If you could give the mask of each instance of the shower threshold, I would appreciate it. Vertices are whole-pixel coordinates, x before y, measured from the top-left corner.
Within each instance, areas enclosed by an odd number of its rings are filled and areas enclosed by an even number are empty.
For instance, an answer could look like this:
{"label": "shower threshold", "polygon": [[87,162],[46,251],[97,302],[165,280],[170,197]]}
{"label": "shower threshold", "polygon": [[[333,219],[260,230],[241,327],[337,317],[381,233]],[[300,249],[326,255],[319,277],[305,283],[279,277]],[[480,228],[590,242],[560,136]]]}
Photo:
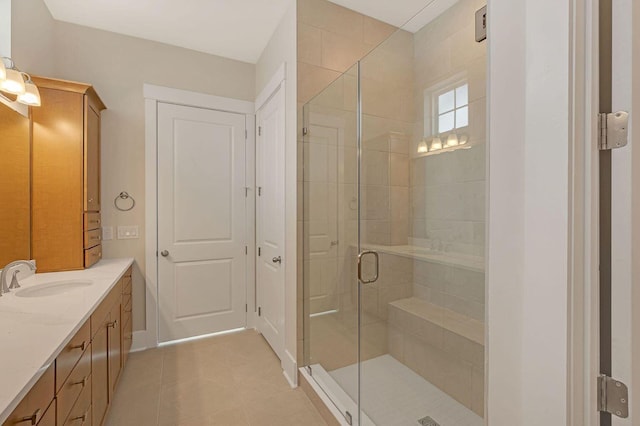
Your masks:
{"label": "shower threshold", "polygon": [[[364,410],[361,426],[421,426],[420,420],[429,418],[438,426],[481,426],[485,423],[482,418],[388,354],[362,362],[361,367],[362,371],[361,394]],[[328,372],[319,364],[311,365],[313,378],[342,414],[349,412],[353,418],[353,425],[357,425],[357,373],[358,365],[354,364]]]}

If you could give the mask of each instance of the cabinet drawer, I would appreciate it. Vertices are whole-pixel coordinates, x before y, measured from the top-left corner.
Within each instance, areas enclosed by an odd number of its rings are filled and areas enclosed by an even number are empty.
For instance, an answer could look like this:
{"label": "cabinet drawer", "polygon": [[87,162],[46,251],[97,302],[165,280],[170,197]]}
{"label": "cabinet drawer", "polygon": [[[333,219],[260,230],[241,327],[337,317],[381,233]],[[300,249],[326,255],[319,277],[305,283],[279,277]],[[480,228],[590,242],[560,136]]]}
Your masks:
{"label": "cabinet drawer", "polygon": [[91,348],[86,349],[78,363],[73,369],[68,378],[57,394],[57,425],[63,425],[79,396],[84,390],[89,389],[89,394],[91,387]]}
{"label": "cabinet drawer", "polygon": [[91,336],[93,337],[102,327],[106,327],[107,318],[114,304],[121,301],[122,284],[121,280],[118,282],[92,314],[90,319],[91,323]]}
{"label": "cabinet drawer", "polygon": [[[88,425],[92,424],[91,401],[91,378],[90,378],[87,385],[82,391],[75,404],[71,410],[63,426],[71,425],[75,426]],[[62,423],[58,423],[58,425],[62,425]]]}
{"label": "cabinet drawer", "polygon": [[56,426],[56,404],[52,402],[48,408],[45,413],[37,424],[37,426]]}
{"label": "cabinet drawer", "polygon": [[28,424],[30,419],[36,420],[31,423],[35,424],[46,418],[44,416],[55,395],[55,380],[54,365],[52,364],[38,381],[27,394],[8,418],[3,424],[3,426],[12,426],[18,424]]}
{"label": "cabinet drawer", "polygon": [[90,335],[90,321],[86,321],[84,325],[80,329],[59,355],[56,360],[56,391],[59,392],[71,372],[89,345],[91,336]]}
{"label": "cabinet drawer", "polygon": [[88,212],[84,214],[84,230],[87,231],[97,229],[99,229],[101,225],[101,217],[99,212]]}
{"label": "cabinet drawer", "polygon": [[132,345],[132,321],[130,315],[126,321],[123,317],[122,341],[122,367],[126,364]]}
{"label": "cabinet drawer", "polygon": [[84,259],[85,269],[93,265],[99,261],[102,257],[102,248],[100,244],[84,251]]}
{"label": "cabinet drawer", "polygon": [[93,247],[101,243],[101,229],[99,228],[100,229],[96,229],[89,231],[85,231],[84,234],[84,247],[85,249]]}

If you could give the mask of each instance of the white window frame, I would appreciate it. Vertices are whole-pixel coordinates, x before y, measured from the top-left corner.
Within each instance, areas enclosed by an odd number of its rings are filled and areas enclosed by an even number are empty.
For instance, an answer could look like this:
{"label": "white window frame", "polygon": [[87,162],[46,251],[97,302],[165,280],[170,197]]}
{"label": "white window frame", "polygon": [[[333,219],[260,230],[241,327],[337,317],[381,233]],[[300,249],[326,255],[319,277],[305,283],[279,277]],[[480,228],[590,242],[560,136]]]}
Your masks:
{"label": "white window frame", "polygon": [[454,128],[445,132],[441,132],[439,128],[439,107],[438,102],[439,96],[454,90],[454,107],[452,111],[456,111],[466,106],[468,109],[470,104],[469,99],[467,99],[467,104],[460,107],[455,107],[455,90],[461,86],[469,84],[466,74],[462,73],[454,76],[446,80],[440,82],[428,88],[424,92],[424,121],[425,125],[424,132],[424,137],[427,138],[442,134],[452,133],[469,126],[469,125],[458,127],[455,124],[456,121],[454,117]]}

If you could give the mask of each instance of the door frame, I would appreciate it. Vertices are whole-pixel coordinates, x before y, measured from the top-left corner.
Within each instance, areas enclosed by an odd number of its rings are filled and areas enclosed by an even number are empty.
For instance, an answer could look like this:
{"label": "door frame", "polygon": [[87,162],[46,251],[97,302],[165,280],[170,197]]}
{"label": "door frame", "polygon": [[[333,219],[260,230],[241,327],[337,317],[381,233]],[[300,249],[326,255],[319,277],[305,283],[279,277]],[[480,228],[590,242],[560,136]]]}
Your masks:
{"label": "door frame", "polygon": [[[145,101],[145,260],[146,265],[145,274],[146,330],[133,332],[133,350],[141,350],[158,346],[159,325],[158,320],[158,211],[157,194],[158,186],[157,175],[158,171],[157,162],[158,149],[157,132],[157,111],[158,103],[167,103],[215,110],[245,115],[246,149],[245,186],[249,188],[246,206],[246,244],[248,248],[247,259],[246,299],[248,313],[255,309],[255,265],[251,251],[255,244],[255,202],[253,192],[255,177],[255,119],[253,102],[216,96],[202,93],[148,84],[143,84],[143,94]],[[254,319],[252,315],[247,315],[246,328],[254,328]]]}

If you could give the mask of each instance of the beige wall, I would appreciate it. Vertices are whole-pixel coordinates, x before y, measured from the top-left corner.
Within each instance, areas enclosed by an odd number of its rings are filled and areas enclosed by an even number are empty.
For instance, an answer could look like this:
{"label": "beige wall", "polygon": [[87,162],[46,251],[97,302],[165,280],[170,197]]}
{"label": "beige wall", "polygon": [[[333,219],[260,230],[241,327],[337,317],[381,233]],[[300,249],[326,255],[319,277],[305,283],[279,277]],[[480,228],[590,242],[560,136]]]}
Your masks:
{"label": "beige wall", "polygon": [[42,0],[11,0],[11,55],[19,68],[25,72],[42,75],[52,75],[54,71],[55,54],[54,39],[54,33],[55,23],[48,9]]}
{"label": "beige wall", "polygon": [[285,159],[286,163],[285,176],[285,259],[292,259],[285,263],[285,347],[287,360],[283,360],[287,375],[294,380],[297,376],[297,371],[290,371],[297,361],[297,353],[302,344],[297,341],[302,339],[302,333],[298,329],[298,325],[302,324],[297,317],[297,307],[302,301],[302,292],[297,289],[297,277],[296,252],[298,247],[296,223],[296,213],[297,193],[296,189],[297,173],[297,161],[298,151],[296,145],[296,98],[297,94],[296,73],[296,2],[292,1],[290,6],[274,33],[256,65],[256,96],[260,95],[282,63],[286,63],[286,97],[285,101],[286,139]]}
{"label": "beige wall", "polygon": [[[253,101],[255,93],[255,65],[154,42],[52,20],[42,0],[22,0],[13,2],[13,56],[22,68],[35,74],[92,83],[107,106],[102,117],[102,216],[104,226],[139,225],[140,239],[104,241],[104,257],[135,257],[137,266],[134,271],[133,326],[135,330],[145,329],[144,255],[145,205],[144,146],[145,142],[143,84],[148,83],[244,100]],[[129,212],[116,211],[112,200],[122,191],[128,191],[136,200],[136,208]],[[39,25],[22,25],[34,12]]]}

